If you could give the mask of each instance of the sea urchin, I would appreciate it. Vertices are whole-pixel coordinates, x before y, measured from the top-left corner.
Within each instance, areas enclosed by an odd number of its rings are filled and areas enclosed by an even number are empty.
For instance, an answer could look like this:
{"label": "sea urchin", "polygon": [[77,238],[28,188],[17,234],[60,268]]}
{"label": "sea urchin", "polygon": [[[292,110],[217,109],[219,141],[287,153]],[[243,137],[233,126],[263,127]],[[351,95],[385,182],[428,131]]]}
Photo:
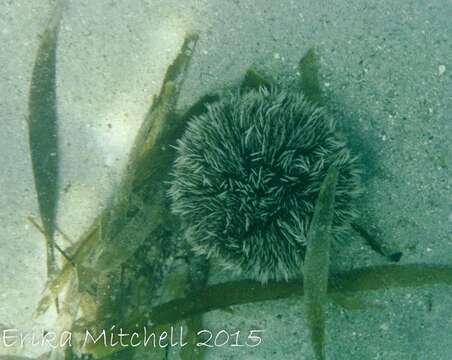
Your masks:
{"label": "sea urchin", "polygon": [[181,217],[186,237],[196,253],[219,257],[228,268],[238,270],[259,281],[286,279],[300,273],[306,249],[306,237],[321,184],[329,167],[333,164],[339,171],[335,201],[335,211],[332,229],[335,237],[339,237],[355,216],[353,201],[360,192],[359,171],[356,160],[336,131],[336,122],[324,109],[313,104],[300,92],[286,86],[275,85],[248,91],[238,90],[223,96],[216,102],[207,106],[206,112],[191,119],[187,129],[178,143],[170,194],[173,212]]}

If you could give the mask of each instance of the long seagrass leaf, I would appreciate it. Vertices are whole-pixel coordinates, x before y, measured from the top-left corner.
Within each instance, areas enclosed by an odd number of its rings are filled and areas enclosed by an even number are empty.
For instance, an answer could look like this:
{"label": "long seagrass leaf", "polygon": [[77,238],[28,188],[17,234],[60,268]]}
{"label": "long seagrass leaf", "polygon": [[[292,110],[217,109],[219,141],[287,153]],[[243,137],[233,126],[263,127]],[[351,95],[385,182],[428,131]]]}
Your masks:
{"label": "long seagrass leaf", "polygon": [[336,169],[331,166],[321,186],[317,200],[314,213],[307,236],[307,246],[306,255],[304,261],[303,271],[305,298],[305,308],[306,318],[310,332],[315,355],[317,359],[321,360],[325,359],[325,339],[327,292],[330,260],[331,230],[334,212],[334,199],[338,173]]}
{"label": "long seagrass leaf", "polygon": [[48,243],[47,254],[48,271],[50,275],[56,270],[53,240],[58,198],[58,146],[56,92],[56,54],[59,26],[62,13],[62,3],[58,3],[53,15],[42,37],[34,63],[32,74],[28,105],[29,111],[28,117],[29,141],[32,165],[41,219]]}
{"label": "long seagrass leaf", "polygon": [[[191,294],[187,297],[170,301],[157,306],[149,310],[135,315],[122,327],[125,332],[136,332],[142,335],[142,330],[146,326],[148,334],[161,330],[163,324],[171,324],[201,314],[211,311],[237,305],[282,299],[294,296],[300,297],[304,296],[303,279],[295,279],[288,282],[273,282],[265,284],[249,280],[235,281],[213,285]],[[328,293],[334,294],[339,293],[351,293],[375,290],[386,290],[394,288],[409,288],[436,285],[452,286],[452,266],[442,265],[421,264],[391,265],[393,264],[360,268],[330,275],[330,282],[328,286]],[[87,344],[86,350],[94,354],[97,359],[128,348],[120,346],[115,347],[105,346],[101,341],[94,344]],[[83,333],[86,329],[74,329]]]}

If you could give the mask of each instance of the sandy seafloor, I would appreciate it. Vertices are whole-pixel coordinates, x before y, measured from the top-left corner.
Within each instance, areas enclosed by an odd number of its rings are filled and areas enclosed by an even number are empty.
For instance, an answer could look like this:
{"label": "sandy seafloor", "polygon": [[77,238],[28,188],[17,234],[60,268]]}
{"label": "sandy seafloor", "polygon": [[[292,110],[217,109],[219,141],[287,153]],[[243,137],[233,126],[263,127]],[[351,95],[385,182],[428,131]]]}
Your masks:
{"label": "sandy seafloor", "polygon": [[[359,1],[280,0],[131,0],[71,0],[64,12],[58,50],[58,102],[62,176],[58,225],[74,238],[82,232],[102,206],[119,178],[134,136],[149,105],[150,98],[159,88],[165,69],[177,52],[186,31],[199,31],[200,38],[181,97],[180,107],[186,106],[208,91],[236,83],[250,65],[274,76],[296,76],[298,59],[311,47],[315,47],[320,58],[322,85],[329,100],[328,107],[339,118],[353,148],[363,158],[365,193],[361,202],[362,223],[404,253],[401,263],[452,264],[452,193],[451,189],[452,125],[452,6],[451,0]],[[0,327],[27,329],[51,324],[51,316],[32,321],[32,314],[46,281],[44,240],[26,220],[28,215],[39,216],[31,168],[26,123],[28,92],[33,61],[42,32],[49,18],[52,3],[42,0],[0,1],[0,226]],[[329,359],[404,359],[449,360],[452,356],[452,287],[433,286],[420,289],[385,290],[362,294],[368,308],[352,311],[331,304],[328,309],[327,353]],[[301,302],[296,299],[235,307],[232,313],[215,311],[205,316],[206,326],[215,329],[264,329],[263,343],[255,348],[220,347],[209,350],[206,359],[313,359]],[[333,269],[342,270],[386,262],[357,236],[336,250],[332,263]],[[43,350],[29,346],[23,349],[0,348],[0,353],[36,356]],[[228,276],[221,271],[212,275],[211,283]]]}

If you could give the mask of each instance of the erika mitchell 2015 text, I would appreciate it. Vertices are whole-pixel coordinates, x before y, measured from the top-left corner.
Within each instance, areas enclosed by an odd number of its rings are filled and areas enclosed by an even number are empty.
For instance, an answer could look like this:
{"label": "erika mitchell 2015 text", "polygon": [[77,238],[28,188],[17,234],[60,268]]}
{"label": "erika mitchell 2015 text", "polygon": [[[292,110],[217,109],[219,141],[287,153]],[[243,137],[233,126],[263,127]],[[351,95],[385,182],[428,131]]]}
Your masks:
{"label": "erika mitchell 2015 text", "polygon": [[[158,347],[162,348],[179,346],[184,348],[188,343],[184,340],[186,335],[183,326],[178,327],[168,326],[166,331],[150,332],[147,327],[143,327],[142,332],[126,332],[119,327],[114,326],[108,330],[104,329],[99,332],[94,333],[87,329],[82,336],[78,333],[77,337],[83,349],[86,345],[100,344],[106,347]],[[22,347],[26,345],[37,346],[50,346],[51,348],[64,347],[72,347],[73,343],[73,334],[69,331],[64,331],[60,333],[49,331],[43,329],[38,333],[35,331],[26,333],[16,329],[6,329],[1,331],[1,338],[2,344],[5,348],[12,347]],[[199,347],[221,347],[227,345],[234,347],[256,347],[262,343],[262,337],[259,335],[265,330],[248,330],[247,335],[240,331],[229,332],[226,330],[220,330],[215,333],[209,330],[203,329],[197,332],[197,335],[203,338],[195,345]]]}

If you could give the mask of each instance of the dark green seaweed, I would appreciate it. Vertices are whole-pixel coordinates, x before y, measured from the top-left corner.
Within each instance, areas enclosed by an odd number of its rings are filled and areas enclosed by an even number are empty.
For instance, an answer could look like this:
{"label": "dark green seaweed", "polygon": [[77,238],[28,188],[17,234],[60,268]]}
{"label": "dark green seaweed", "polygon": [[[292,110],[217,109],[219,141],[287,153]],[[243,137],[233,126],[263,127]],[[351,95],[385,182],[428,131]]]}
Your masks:
{"label": "dark green seaweed", "polygon": [[28,116],[29,142],[33,172],[39,207],[40,215],[48,244],[47,249],[47,264],[49,275],[53,274],[56,270],[54,245],[55,221],[57,209],[58,195],[58,137],[56,91],[56,55],[59,26],[62,13],[62,5],[59,5],[42,36],[33,67],[28,103],[29,112]]}

